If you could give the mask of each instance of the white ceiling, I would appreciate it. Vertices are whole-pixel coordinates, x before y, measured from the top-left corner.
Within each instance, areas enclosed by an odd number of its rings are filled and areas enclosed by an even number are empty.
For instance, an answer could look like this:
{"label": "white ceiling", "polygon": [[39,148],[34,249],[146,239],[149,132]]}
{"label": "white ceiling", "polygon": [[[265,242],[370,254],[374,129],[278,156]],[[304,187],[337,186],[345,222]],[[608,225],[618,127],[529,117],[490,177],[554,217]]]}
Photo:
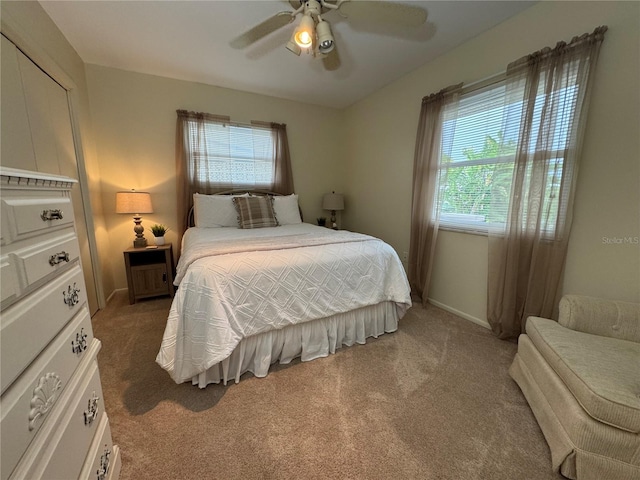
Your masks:
{"label": "white ceiling", "polygon": [[322,61],[304,53],[298,58],[284,47],[298,21],[270,34],[243,50],[232,49],[228,42],[279,11],[293,10],[288,2],[283,0],[173,1],[46,1],[39,2],[86,64],[93,64],[230,88],[336,108],[346,107],[460,44],[489,29],[532,5],[535,1],[430,1],[400,2],[421,6],[429,12],[426,24],[414,31],[370,24],[356,18],[345,19],[337,12],[330,12],[324,18],[330,23],[335,39],[339,68],[327,69]]}

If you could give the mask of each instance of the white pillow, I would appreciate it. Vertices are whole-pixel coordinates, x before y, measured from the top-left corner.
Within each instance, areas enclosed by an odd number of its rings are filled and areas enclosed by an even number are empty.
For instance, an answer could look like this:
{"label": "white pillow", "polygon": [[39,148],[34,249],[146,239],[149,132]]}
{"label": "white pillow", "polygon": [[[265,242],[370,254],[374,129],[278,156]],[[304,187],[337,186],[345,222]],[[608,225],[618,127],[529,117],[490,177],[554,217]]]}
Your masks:
{"label": "white pillow", "polygon": [[298,202],[298,195],[293,194],[286,196],[274,196],[274,210],[277,221],[281,225],[289,225],[302,223]]}
{"label": "white pillow", "polygon": [[[193,197],[194,201],[194,222],[196,227],[205,228],[234,227],[238,227],[238,214],[231,199],[235,196],[229,195],[206,195],[195,193]],[[239,196],[249,196],[247,193]]]}

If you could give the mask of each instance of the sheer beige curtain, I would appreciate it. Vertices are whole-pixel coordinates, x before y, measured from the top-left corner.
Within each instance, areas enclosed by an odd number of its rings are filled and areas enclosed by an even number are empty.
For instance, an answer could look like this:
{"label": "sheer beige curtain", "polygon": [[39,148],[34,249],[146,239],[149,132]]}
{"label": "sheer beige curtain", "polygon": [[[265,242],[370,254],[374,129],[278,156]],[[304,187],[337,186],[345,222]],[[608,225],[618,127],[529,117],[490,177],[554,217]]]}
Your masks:
{"label": "sheer beige curtain", "polygon": [[[208,162],[201,162],[199,157],[207,154],[206,129],[206,123],[211,122],[221,124],[229,123],[231,117],[178,110],[177,115],[176,138],[176,166],[178,225],[180,226],[178,244],[180,244],[182,234],[188,226],[188,213],[193,204],[193,194],[197,192],[206,194],[221,191],[225,188],[211,183],[206,180],[212,177],[206,171],[209,167]],[[198,127],[190,129],[190,124]]]}
{"label": "sheer beige curtain", "polygon": [[408,274],[413,294],[419,296],[426,305],[433,264],[433,259],[439,223],[439,208],[433,208],[441,199],[439,187],[443,181],[438,167],[442,154],[450,154],[450,146],[443,139],[443,126],[445,122],[445,112],[455,112],[456,108],[450,108],[458,102],[462,84],[458,84],[444,89],[439,92],[423,98],[421,107],[414,158],[411,227]]}
{"label": "sheer beige curtain", "polygon": [[294,194],[294,188],[287,133],[286,124],[282,124],[267,122],[252,121],[252,125],[271,129],[274,150],[273,155],[274,160],[273,165],[273,183],[270,188],[271,191],[285,195]]}
{"label": "sheer beige curtain", "polygon": [[515,337],[523,331],[526,318],[532,315],[553,318],[558,304],[572,219],[573,205],[582,139],[594,69],[606,27],[599,27],[593,33],[574,38],[569,44],[562,42],[552,49],[547,48],[518,60],[509,65],[507,71],[507,122],[520,121],[518,147],[516,152],[508,218],[504,234],[491,234],[489,238],[488,305],[488,320],[495,334],[501,338]]}

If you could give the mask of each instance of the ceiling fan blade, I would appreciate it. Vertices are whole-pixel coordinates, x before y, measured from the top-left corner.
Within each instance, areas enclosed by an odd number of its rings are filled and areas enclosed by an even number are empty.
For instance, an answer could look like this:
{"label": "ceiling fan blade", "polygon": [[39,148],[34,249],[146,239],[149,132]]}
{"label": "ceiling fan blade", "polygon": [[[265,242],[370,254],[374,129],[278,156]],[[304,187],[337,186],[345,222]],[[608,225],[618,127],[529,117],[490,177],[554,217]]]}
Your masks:
{"label": "ceiling fan blade", "polygon": [[284,11],[278,13],[257,25],[234,39],[230,42],[230,46],[235,49],[242,49],[254,43],[267,35],[292,22],[294,18],[291,13],[292,12]]}
{"label": "ceiling fan blade", "polygon": [[366,21],[374,23],[393,24],[410,27],[417,27],[425,23],[427,18],[427,12],[423,8],[416,6],[393,2],[383,1],[351,0],[345,0],[341,3],[339,3],[340,11],[349,18]]}

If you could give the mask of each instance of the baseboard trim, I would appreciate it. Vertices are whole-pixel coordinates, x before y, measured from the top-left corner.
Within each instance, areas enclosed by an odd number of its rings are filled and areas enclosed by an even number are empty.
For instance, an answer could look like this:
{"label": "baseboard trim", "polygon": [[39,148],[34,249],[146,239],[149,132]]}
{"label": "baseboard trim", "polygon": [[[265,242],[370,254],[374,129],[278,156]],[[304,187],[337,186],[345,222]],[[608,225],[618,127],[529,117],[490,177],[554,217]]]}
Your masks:
{"label": "baseboard trim", "polygon": [[428,302],[435,306],[458,316],[478,325],[490,330],[491,328],[488,322],[473,316],[449,306],[435,300],[431,298],[428,298]]}
{"label": "baseboard trim", "polygon": [[118,289],[114,289],[111,294],[110,294],[106,300],[107,305],[111,300],[116,294],[116,293],[124,291],[128,291],[128,289],[126,288],[122,288]]}

